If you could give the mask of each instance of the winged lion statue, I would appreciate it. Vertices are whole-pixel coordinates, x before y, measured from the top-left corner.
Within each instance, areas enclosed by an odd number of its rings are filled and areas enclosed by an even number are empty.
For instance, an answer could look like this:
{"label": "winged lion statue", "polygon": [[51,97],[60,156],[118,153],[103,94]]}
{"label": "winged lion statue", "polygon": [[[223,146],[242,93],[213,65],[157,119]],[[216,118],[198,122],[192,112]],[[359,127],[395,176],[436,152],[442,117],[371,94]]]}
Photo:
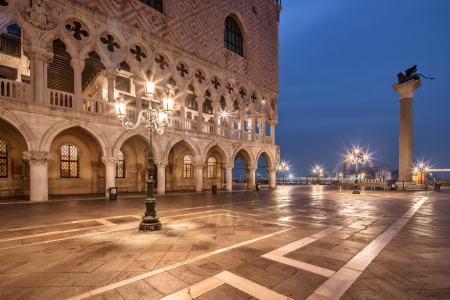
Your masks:
{"label": "winged lion statue", "polygon": [[420,80],[420,76],[421,76],[427,79],[436,79],[434,78],[429,78],[424,76],[424,75],[416,73],[417,71],[417,65],[414,65],[414,66],[406,70],[405,71],[405,75],[401,72],[397,74],[399,83],[403,83],[412,80]]}

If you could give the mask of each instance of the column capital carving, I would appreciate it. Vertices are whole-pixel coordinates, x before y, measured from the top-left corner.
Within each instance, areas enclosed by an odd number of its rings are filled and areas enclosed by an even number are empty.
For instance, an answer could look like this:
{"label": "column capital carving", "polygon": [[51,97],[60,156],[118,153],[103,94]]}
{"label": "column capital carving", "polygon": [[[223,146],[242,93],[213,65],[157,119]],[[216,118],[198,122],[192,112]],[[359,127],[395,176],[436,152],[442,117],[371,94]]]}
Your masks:
{"label": "column capital carving", "polygon": [[76,59],[72,59],[71,61],[71,65],[74,70],[77,70],[82,71],[84,69],[85,65],[85,61]]}
{"label": "column capital carving", "polygon": [[217,112],[220,108],[221,110],[221,105],[219,101],[214,101],[213,103],[212,101],[212,106],[215,112]]}
{"label": "column capital carving", "polygon": [[401,100],[409,98],[413,98],[414,94],[414,91],[421,86],[421,84],[420,80],[413,80],[415,81],[411,81],[395,85],[392,86],[395,92],[399,93],[400,99]]}
{"label": "column capital carving", "polygon": [[136,85],[143,86],[145,81],[144,80],[141,76],[141,78],[135,77],[133,80],[134,85]]}
{"label": "column capital carving", "polygon": [[255,172],[257,169],[257,167],[253,166],[248,166],[248,168],[247,168],[249,172]]}
{"label": "column capital carving", "polygon": [[52,162],[54,158],[54,154],[53,153],[43,152],[34,152],[24,151],[23,154],[23,160],[25,160],[30,165],[47,165],[51,162]]}
{"label": "column capital carving", "polygon": [[225,169],[230,170],[228,169],[233,169],[234,167],[234,165],[225,165]]}
{"label": "column capital carving", "polygon": [[105,72],[105,77],[108,79],[115,79],[117,75],[117,71],[110,69],[106,69]]}
{"label": "column capital carving", "polygon": [[168,162],[164,162],[156,161],[154,162],[157,167],[160,168],[165,168],[167,166]]}
{"label": "column capital carving", "polygon": [[274,167],[268,167],[267,170],[269,172],[274,172],[278,171],[278,169]]}
{"label": "column capital carving", "polygon": [[276,120],[269,120],[267,121],[270,126],[274,126],[277,125],[278,121]]}
{"label": "column capital carving", "polygon": [[198,104],[198,105],[202,105],[205,101],[205,97],[203,97],[197,96],[196,100]]}
{"label": "column capital carving", "polygon": [[194,165],[195,169],[204,169],[205,167],[204,163],[199,163]]}
{"label": "column capital carving", "polygon": [[109,157],[103,156],[101,159],[103,163],[103,164],[108,165],[114,165],[118,162],[118,158],[116,157]]}
{"label": "column capital carving", "polygon": [[52,62],[54,55],[54,53],[48,52],[44,49],[38,48],[32,46],[30,52],[25,53],[31,61],[32,59],[42,61],[48,63]]}

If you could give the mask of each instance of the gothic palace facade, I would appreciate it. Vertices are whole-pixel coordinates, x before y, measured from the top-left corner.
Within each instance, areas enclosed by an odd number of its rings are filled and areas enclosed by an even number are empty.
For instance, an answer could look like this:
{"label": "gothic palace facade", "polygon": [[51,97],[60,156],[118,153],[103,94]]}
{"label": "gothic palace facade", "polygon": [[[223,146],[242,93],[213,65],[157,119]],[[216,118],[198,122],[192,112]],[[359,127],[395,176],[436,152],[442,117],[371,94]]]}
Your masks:
{"label": "gothic palace facade", "polygon": [[[216,184],[222,188],[226,173],[226,190],[232,190],[232,174],[236,159],[241,158],[245,164],[249,190],[254,187],[258,158],[264,157],[269,175],[269,187],[274,190],[276,173],[279,162],[279,148],[275,144],[275,126],[277,122],[278,72],[278,27],[282,0],[4,0],[0,2],[0,196],[30,196],[30,201],[46,201],[49,195],[103,193],[110,187],[117,186],[120,192],[140,192],[146,189],[146,156],[148,141],[146,128],[127,132],[121,127],[115,114],[114,101],[119,95],[128,102],[126,118],[135,123],[138,112],[150,104],[144,92],[144,81],[156,82],[156,100],[169,85],[175,87],[175,110],[163,135],[154,135],[153,149],[155,156],[157,194],[163,194],[167,191],[188,190],[202,191]],[[152,100],[152,108],[160,108],[160,101]]]}

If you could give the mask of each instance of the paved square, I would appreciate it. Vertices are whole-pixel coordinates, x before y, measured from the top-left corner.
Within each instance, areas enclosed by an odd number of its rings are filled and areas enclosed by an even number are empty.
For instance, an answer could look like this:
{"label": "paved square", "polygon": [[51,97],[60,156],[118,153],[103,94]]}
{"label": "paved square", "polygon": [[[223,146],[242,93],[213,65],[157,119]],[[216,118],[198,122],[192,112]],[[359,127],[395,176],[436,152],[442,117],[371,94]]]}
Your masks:
{"label": "paved square", "polygon": [[0,204],[0,299],[450,299],[450,219],[450,191],[434,192],[367,191],[359,195],[352,195],[351,191],[322,186],[297,186],[257,192],[241,191],[232,193],[168,195],[158,197],[157,209],[163,225],[162,231],[141,234],[137,229],[144,209],[143,196],[124,196],[115,201],[95,200],[35,203]]}

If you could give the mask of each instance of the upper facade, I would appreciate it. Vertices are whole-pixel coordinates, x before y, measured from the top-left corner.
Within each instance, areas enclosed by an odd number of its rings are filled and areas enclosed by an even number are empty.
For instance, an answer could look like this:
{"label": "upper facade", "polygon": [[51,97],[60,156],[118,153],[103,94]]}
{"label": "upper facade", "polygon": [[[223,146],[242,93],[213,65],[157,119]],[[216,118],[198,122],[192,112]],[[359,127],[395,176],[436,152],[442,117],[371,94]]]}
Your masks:
{"label": "upper facade", "polygon": [[[278,92],[278,30],[280,5],[281,1],[257,0],[145,0],[104,0],[100,1],[84,0],[75,0],[75,2],[106,16],[109,22],[116,19],[150,34],[159,39],[209,62],[238,74],[274,92]],[[236,20],[242,33],[243,43],[243,55],[238,55],[224,47],[224,40],[225,20],[230,16]]]}

